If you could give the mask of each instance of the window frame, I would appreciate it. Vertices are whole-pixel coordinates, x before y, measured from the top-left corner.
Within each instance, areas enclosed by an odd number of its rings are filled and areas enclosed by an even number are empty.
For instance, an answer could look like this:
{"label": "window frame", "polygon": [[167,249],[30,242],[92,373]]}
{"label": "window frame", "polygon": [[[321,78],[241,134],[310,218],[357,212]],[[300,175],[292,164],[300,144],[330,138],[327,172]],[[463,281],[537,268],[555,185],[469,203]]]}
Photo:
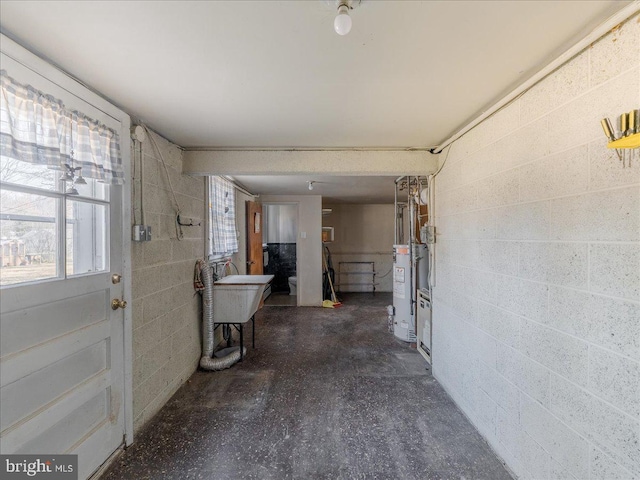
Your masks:
{"label": "window frame", "polygon": [[[234,183],[226,177],[218,175],[208,175],[204,177],[205,185],[205,190],[206,214],[205,223],[206,233],[205,258],[212,262],[219,262],[225,260],[230,260],[234,254],[239,253],[240,245],[237,224],[237,203],[236,188]],[[210,207],[212,190],[212,183],[211,179],[214,177],[218,177],[227,181],[232,185],[233,189],[234,215],[234,224],[236,235],[238,242],[238,250],[234,252],[232,251],[228,251],[224,253],[218,253],[214,254],[212,251],[212,218],[213,208]]]}
{"label": "window frame", "polygon": [[14,287],[59,281],[63,281],[68,279],[103,274],[109,271],[109,266],[111,262],[110,222],[105,221],[105,253],[104,270],[72,274],[67,274],[66,262],[68,257],[67,250],[67,197],[71,200],[100,205],[105,207],[105,217],[110,219],[110,210],[111,190],[110,185],[105,184],[108,188],[105,200],[79,195],[70,195],[65,193],[59,180],[60,172],[56,171],[55,179],[56,183],[56,190],[41,188],[4,181],[0,182],[0,190],[5,190],[47,197],[58,200],[56,211],[56,240],[57,244],[56,261],[56,275],[51,277],[14,283],[6,285],[0,285],[0,289],[6,289]]}

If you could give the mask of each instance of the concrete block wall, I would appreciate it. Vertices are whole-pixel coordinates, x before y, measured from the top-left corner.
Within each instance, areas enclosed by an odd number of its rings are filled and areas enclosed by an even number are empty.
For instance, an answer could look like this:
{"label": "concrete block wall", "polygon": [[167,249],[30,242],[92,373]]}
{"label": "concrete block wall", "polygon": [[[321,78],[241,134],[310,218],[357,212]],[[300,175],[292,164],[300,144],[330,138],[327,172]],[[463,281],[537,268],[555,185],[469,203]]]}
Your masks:
{"label": "concrete block wall", "polygon": [[[133,371],[134,431],[139,430],[166,402],[177,389],[196,369],[201,351],[200,340],[200,317],[198,296],[194,296],[193,277],[195,261],[204,255],[204,238],[205,193],[203,177],[192,177],[182,174],[182,150],[177,146],[154,134],[155,138],[167,164],[168,175],[180,206],[182,218],[192,218],[203,223],[201,227],[183,227],[184,239],[178,240],[175,227],[175,211],[167,175],[157,152],[148,138],[143,144],[143,188],[146,223],[152,227],[153,236],[151,242],[132,242],[133,298],[131,304],[133,311]],[[140,196],[140,164],[136,164],[134,175],[133,207],[137,221],[141,223]]]}
{"label": "concrete block wall", "polygon": [[[345,284],[338,287],[340,291],[346,292],[355,291],[372,291],[369,286],[347,285],[345,281],[362,282],[368,282],[372,278],[367,275],[338,276],[339,262],[375,262],[375,270],[379,273],[376,277],[376,291],[383,292],[391,292],[393,276],[391,270],[393,265],[394,217],[394,205],[376,204],[327,204],[322,207],[332,209],[331,213],[322,217],[323,227],[334,227],[334,242],[327,244],[332,256],[332,261],[336,274],[337,285],[343,280]],[[391,179],[389,189],[393,188],[393,183]]]}
{"label": "concrete block wall", "polygon": [[453,144],[442,172],[436,177],[435,207],[437,231],[433,341],[433,373],[518,478],[549,479],[640,479],[640,160],[624,169],[612,150],[608,150],[599,120],[640,107],[640,16],[614,30]]}

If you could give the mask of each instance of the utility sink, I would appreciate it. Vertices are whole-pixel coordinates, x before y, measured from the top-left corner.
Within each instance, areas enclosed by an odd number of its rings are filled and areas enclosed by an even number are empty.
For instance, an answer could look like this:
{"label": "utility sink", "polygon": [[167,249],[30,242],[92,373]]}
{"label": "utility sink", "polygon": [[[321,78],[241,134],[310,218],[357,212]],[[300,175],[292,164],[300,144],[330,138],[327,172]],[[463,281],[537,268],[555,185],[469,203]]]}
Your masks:
{"label": "utility sink", "polygon": [[213,307],[214,323],[245,323],[250,320],[259,308],[263,293],[265,288],[273,279],[275,275],[229,275],[213,283]]}

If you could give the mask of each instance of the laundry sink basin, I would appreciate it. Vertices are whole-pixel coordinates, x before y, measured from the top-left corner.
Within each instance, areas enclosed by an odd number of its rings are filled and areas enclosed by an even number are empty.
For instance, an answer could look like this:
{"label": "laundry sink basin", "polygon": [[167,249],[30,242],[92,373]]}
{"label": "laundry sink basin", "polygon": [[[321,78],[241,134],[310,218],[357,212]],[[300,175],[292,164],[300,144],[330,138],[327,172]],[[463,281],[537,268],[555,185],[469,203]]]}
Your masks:
{"label": "laundry sink basin", "polygon": [[274,275],[229,275],[213,283],[213,309],[214,323],[244,323],[250,320],[259,307],[265,287],[273,280]]}

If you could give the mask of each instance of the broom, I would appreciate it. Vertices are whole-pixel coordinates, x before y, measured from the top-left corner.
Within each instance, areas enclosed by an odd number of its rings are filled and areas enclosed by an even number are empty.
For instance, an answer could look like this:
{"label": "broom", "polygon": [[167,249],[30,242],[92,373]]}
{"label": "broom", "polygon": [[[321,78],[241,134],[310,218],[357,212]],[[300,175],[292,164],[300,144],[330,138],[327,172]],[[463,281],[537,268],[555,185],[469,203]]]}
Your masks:
{"label": "broom", "polygon": [[342,303],[338,301],[334,288],[325,254],[324,249],[323,250],[323,262],[324,268],[326,272],[330,287],[332,295],[331,300],[324,300],[322,306],[328,308],[334,308],[338,307],[342,305]]}

